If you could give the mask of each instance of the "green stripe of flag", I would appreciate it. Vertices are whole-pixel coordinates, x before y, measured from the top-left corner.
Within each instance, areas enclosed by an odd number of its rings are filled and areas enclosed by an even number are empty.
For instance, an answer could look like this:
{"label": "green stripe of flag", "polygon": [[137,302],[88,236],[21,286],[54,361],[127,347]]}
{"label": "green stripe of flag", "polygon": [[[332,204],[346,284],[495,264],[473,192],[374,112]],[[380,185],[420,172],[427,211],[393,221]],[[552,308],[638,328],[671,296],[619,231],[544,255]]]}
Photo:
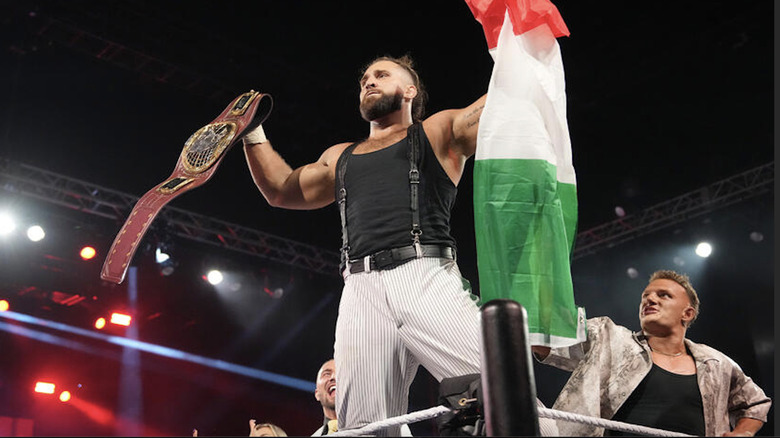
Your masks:
{"label": "green stripe of flag", "polygon": [[476,235],[481,302],[499,298],[514,299],[528,310],[528,329],[534,341],[553,346],[559,342],[550,342],[550,337],[573,339],[578,339],[578,310],[574,302],[570,265],[570,256],[576,230],[577,204],[575,185],[556,181],[556,166],[544,160],[504,159],[478,159],[474,166],[474,192]]}

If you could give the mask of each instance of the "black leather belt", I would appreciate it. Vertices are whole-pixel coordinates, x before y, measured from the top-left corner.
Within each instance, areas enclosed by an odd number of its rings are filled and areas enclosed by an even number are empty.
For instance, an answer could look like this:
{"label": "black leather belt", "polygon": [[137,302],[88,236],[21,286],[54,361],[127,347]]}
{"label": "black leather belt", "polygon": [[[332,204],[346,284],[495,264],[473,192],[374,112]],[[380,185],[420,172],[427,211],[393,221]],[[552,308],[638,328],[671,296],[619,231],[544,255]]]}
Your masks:
{"label": "black leather belt", "polygon": [[[405,263],[417,257],[417,252],[414,245],[380,251],[374,254],[350,261],[347,268],[351,274],[367,271],[392,269]],[[431,245],[420,245],[421,252],[423,257],[446,258],[444,259],[455,260],[456,252],[453,248],[447,246]]]}

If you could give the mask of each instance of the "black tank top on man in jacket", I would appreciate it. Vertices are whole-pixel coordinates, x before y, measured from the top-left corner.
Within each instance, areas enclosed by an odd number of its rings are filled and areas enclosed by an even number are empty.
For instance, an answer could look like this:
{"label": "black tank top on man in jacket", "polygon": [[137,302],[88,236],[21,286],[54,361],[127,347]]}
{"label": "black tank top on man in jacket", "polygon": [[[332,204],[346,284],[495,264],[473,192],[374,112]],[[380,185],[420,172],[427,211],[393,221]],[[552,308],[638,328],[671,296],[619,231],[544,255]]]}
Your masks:
{"label": "black tank top on man in jacket", "polygon": [[[412,245],[412,216],[409,179],[411,142],[408,135],[418,135],[419,153],[418,164],[420,173],[419,196],[420,221],[422,232],[420,239],[421,243],[443,245],[455,248],[455,240],[450,234],[450,215],[458,190],[440,164],[421,125],[410,127],[406,138],[383,149],[363,154],[353,154],[345,161],[346,155],[351,153],[352,148],[348,148],[338,160],[336,170],[337,176],[346,161],[347,165],[344,181],[346,192],[346,221],[348,233],[349,258],[354,260],[383,250]],[[336,200],[341,187],[338,178],[336,184]]]}
{"label": "black tank top on man in jacket", "polygon": [[[702,397],[699,387],[696,374],[684,375],[673,373],[653,364],[651,370],[620,408],[613,416],[612,420],[633,424],[642,425],[675,432],[679,432],[696,436],[705,436],[705,428]],[[604,436],[632,436],[634,435],[607,429]]]}

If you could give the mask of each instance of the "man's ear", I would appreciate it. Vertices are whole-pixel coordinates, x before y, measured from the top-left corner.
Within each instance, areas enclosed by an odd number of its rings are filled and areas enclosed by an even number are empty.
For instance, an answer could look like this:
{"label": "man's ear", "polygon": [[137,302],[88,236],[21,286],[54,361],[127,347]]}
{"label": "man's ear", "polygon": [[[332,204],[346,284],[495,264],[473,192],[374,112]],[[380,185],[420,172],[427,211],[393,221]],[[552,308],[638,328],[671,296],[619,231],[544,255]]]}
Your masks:
{"label": "man's ear", "polygon": [[693,307],[689,306],[683,311],[682,320],[683,321],[685,326],[687,327],[693,319],[695,315],[695,310]]}
{"label": "man's ear", "polygon": [[412,100],[417,96],[418,92],[418,90],[416,86],[412,85],[407,85],[404,92],[404,98],[411,100]]}
{"label": "man's ear", "polygon": [[318,401],[320,401],[320,395],[318,391],[316,389],[314,392],[315,399]]}

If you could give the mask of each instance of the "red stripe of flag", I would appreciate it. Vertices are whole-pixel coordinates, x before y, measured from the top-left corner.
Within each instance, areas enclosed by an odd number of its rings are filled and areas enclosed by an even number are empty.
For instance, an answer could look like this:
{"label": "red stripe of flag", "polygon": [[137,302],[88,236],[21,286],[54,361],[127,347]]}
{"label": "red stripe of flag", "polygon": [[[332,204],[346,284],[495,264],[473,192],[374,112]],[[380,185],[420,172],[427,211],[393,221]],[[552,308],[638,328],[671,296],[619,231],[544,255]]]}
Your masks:
{"label": "red stripe of flag", "polygon": [[482,24],[488,44],[490,50],[497,46],[498,37],[503,23],[505,12],[508,10],[513,26],[514,35],[519,35],[543,24],[548,25],[555,37],[568,36],[570,33],[556,6],[548,0],[465,0],[476,20]]}

